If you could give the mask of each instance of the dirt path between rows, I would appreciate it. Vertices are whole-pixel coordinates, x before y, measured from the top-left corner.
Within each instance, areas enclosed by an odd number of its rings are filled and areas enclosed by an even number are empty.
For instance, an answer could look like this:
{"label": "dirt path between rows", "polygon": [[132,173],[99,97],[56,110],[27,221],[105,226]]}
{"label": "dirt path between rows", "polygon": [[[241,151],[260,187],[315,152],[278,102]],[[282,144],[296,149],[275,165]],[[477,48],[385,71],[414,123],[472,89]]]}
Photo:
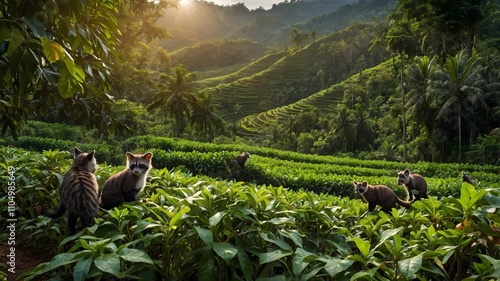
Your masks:
{"label": "dirt path between rows", "polygon": [[[23,247],[22,243],[16,243],[16,246],[8,245],[8,241],[2,241],[0,244],[0,263],[8,266],[4,269],[2,266],[2,271],[7,272],[7,281],[13,281],[26,271],[36,266],[41,263],[48,261],[51,257],[42,253],[34,253],[28,248]],[[15,247],[15,252],[11,253],[11,247]],[[16,266],[13,269],[12,266]],[[13,263],[9,262],[13,261]]]}

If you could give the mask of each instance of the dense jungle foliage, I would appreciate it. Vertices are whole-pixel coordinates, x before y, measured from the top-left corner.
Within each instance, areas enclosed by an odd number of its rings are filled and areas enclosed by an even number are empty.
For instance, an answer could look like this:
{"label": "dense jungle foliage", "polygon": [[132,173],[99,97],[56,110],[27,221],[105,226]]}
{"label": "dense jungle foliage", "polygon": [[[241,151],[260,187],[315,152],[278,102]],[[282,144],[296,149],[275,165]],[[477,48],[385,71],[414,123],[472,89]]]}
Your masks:
{"label": "dense jungle foliage", "polygon": [[[353,194],[352,181],[357,180],[391,184],[398,193],[404,189],[395,185],[395,169],[401,162],[371,161],[292,153],[256,147],[240,147],[162,138],[133,138],[123,143],[123,148],[154,152],[153,170],[139,202],[128,203],[109,211],[101,210],[93,226],[68,237],[64,217],[53,220],[43,214],[58,205],[57,189],[71,162],[70,152],[49,150],[41,153],[14,148],[2,147],[0,180],[3,186],[15,181],[16,195],[16,233],[24,245],[45,253],[46,261],[21,275],[18,280],[84,280],[88,279],[111,280],[122,278],[149,280],[324,280],[437,280],[493,280],[499,271],[500,245],[500,190],[492,187],[499,181],[495,166],[435,164],[429,163],[413,164],[412,169],[427,176],[431,198],[416,202],[408,209],[393,209],[390,214],[377,211],[366,213],[368,206]],[[108,177],[123,168],[104,164],[110,159],[96,150],[99,166],[96,174],[100,187]],[[230,164],[235,150],[247,149],[253,152],[244,169]],[[462,182],[459,169],[467,169],[474,178],[474,186]],[[0,197],[2,213],[7,213],[8,196]],[[2,240],[8,237],[8,233],[2,233]],[[6,224],[6,216],[0,222]]]}
{"label": "dense jungle foliage", "polygon": [[[321,155],[345,155],[368,159],[411,161],[463,162],[498,164],[500,153],[498,134],[499,114],[498,1],[473,2],[461,1],[453,4],[461,8],[448,12],[448,4],[419,2],[363,1],[348,4],[330,1],[296,1],[281,3],[268,10],[259,9],[250,11],[240,4],[220,7],[212,3],[194,1],[188,6],[177,6],[175,1],[134,1],[122,6],[119,1],[87,7],[84,0],[77,5],[41,3],[27,5],[2,1],[1,53],[2,135],[17,139],[27,120],[73,124],[97,129],[99,140],[124,139],[133,135],[150,134],[224,143],[243,143]],[[172,52],[161,47],[166,40],[175,42],[177,28],[162,20],[190,14],[188,9],[199,12],[191,17],[214,19],[218,8],[225,13],[223,26],[249,31],[252,24],[265,22],[262,17],[286,18],[285,23],[271,30],[281,30],[288,25],[284,42],[278,34],[262,40],[234,34],[224,38],[214,30],[224,30],[209,25],[199,30],[206,38],[198,37],[189,45]],[[303,10],[303,17],[286,16],[291,10],[295,14]],[[80,11],[94,9],[84,16]],[[78,22],[76,30],[70,22]]]}

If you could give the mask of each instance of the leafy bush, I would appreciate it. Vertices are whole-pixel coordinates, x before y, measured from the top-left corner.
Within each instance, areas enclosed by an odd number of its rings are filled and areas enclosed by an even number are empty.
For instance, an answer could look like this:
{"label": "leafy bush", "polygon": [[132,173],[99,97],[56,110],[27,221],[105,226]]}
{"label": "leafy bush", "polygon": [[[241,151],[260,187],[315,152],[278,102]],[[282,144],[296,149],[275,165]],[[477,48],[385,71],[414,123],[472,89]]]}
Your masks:
{"label": "leafy bush", "polygon": [[[148,280],[220,280],[229,276],[243,280],[256,280],[270,278],[277,280],[300,279],[308,280],[357,279],[405,280],[414,278],[460,280],[477,278],[488,279],[500,268],[497,260],[500,256],[499,248],[487,246],[487,235],[500,235],[490,229],[490,224],[499,218],[496,209],[500,196],[498,189],[476,191],[468,184],[463,184],[460,198],[421,200],[409,211],[393,209],[392,215],[375,211],[360,219],[360,214],[366,211],[366,204],[359,201],[301,191],[295,192],[279,187],[250,185],[240,182],[215,181],[204,177],[186,177],[180,173],[161,169],[153,172],[142,202],[127,204],[101,214],[94,226],[62,241],[59,247],[60,253],[51,260],[25,274],[26,281],[41,277],[60,276],[77,280],[89,278],[144,278]],[[455,225],[467,221],[464,229],[455,229]]]}
{"label": "leafy bush", "polygon": [[[393,209],[391,214],[375,211],[362,216],[367,210],[367,204],[359,200],[273,186],[231,181],[218,181],[205,176],[195,176],[176,170],[154,169],[139,202],[128,203],[109,211],[101,211],[93,226],[85,229],[72,236],[65,237],[64,218],[52,220],[36,212],[36,202],[46,201],[56,207],[55,185],[50,183],[71,165],[67,153],[50,151],[41,154],[3,147],[3,164],[24,167],[16,172],[17,196],[20,235],[33,247],[55,255],[52,259],[23,274],[23,280],[35,280],[51,278],[81,280],[91,279],[112,280],[123,278],[150,280],[219,280],[231,277],[240,280],[346,280],[350,279],[405,280],[411,279],[430,280],[491,280],[500,269],[500,236],[499,223],[500,189],[485,188],[476,190],[472,185],[464,183],[455,197],[438,199],[433,197],[414,203],[410,209]],[[191,154],[190,161],[223,163],[224,153]],[[121,168],[103,165],[98,171],[99,184]],[[6,181],[6,174],[1,174],[0,181]],[[0,211],[5,212],[7,204],[3,204]],[[190,164],[195,168],[204,166]]]}

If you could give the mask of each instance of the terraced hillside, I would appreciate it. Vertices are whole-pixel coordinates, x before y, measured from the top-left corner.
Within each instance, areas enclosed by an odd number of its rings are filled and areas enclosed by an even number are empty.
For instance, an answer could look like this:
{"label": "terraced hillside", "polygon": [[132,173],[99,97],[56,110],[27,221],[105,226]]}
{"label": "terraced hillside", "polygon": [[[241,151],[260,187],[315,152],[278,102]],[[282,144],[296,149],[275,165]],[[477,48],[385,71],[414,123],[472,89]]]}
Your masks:
{"label": "terraced hillside", "polygon": [[[230,122],[235,122],[249,115],[257,114],[287,105],[286,100],[294,99],[293,102],[310,96],[316,93],[319,89],[308,86],[303,88],[304,83],[310,83],[310,79],[316,75],[325,61],[329,59],[330,54],[324,52],[322,48],[325,44],[330,44],[338,41],[346,36],[341,32],[318,39],[304,47],[299,49],[290,50],[288,54],[275,62],[268,68],[252,75],[240,78],[234,81],[207,88],[204,89],[212,96],[213,102],[220,105],[218,112],[221,117]],[[202,83],[212,83],[224,81],[231,81],[231,77],[238,77],[246,71],[242,70],[232,76],[222,77],[212,81],[208,80]],[[360,35],[361,31],[368,28],[369,24],[360,24],[352,27],[349,32]],[[358,46],[364,50],[368,49],[368,44]],[[352,60],[354,61],[358,58],[354,54]]]}
{"label": "terraced hillside", "polygon": [[245,136],[253,136],[265,130],[269,127],[288,122],[292,116],[298,114],[302,111],[310,110],[313,108],[321,114],[325,114],[332,113],[336,105],[342,101],[345,92],[352,87],[364,90],[367,80],[372,76],[377,76],[382,72],[386,72],[391,61],[386,62],[365,71],[371,74],[369,75],[357,74],[338,84],[333,85],[327,89],[318,92],[306,98],[291,104],[256,114],[247,116],[242,119],[240,123],[239,133]]}
{"label": "terraced hillside", "polygon": [[281,59],[286,55],[285,51],[279,52],[267,55],[247,65],[235,72],[228,75],[213,77],[201,80],[196,82],[200,88],[210,87],[214,87],[221,84],[226,84],[231,83],[239,79],[250,76],[263,71],[267,69],[277,61]]}

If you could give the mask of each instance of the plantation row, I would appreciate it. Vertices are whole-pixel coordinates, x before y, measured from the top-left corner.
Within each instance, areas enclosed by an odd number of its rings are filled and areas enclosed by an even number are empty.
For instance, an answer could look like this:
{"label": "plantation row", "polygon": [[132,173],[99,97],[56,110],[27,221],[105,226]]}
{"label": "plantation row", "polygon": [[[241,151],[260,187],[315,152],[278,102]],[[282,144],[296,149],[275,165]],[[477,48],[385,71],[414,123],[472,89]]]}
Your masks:
{"label": "plantation row", "polygon": [[[396,185],[396,171],[408,168],[413,172],[422,174],[428,181],[430,195],[438,197],[457,196],[461,186],[460,171],[466,171],[471,174],[479,188],[495,187],[500,181],[499,169],[495,166],[485,166],[465,164],[450,164],[428,163],[404,164],[397,162],[370,160],[364,160],[326,156],[310,155],[257,147],[247,147],[243,148],[237,145],[205,143],[161,137],[144,136],[130,138],[124,141],[120,147],[104,144],[79,144],[75,142],[33,137],[20,137],[18,144],[22,148],[39,151],[48,150],[71,150],[72,147],[77,146],[84,150],[96,150],[98,162],[114,165],[123,165],[125,161],[124,156],[124,151],[143,152],[150,151],[154,153],[153,164],[155,168],[179,169],[197,175],[205,175],[222,179],[232,179],[259,184],[268,184],[298,190],[302,189],[322,193],[353,197],[352,186],[353,180],[361,181],[365,180],[373,184],[383,184],[389,186],[402,198],[406,195],[404,187]],[[235,166],[231,161],[235,155],[243,151],[248,151],[251,156],[243,170]]]}
{"label": "plantation row", "polygon": [[[43,216],[45,210],[54,209],[59,202],[57,187],[72,161],[69,153],[50,151],[39,153],[4,147],[1,151],[0,185],[6,185],[8,166],[16,167],[17,232],[24,244],[47,254],[51,259],[24,274],[19,280],[85,280],[89,279],[112,280],[120,278],[152,280],[326,280],[493,280],[500,270],[500,238],[499,224],[500,192],[499,188],[475,190],[470,184],[463,184],[457,197],[438,200],[434,197],[414,203],[410,210],[394,209],[392,213],[376,212],[360,217],[368,208],[361,200],[302,191],[293,191],[282,187],[230,181],[220,181],[204,176],[187,175],[180,170],[154,169],[139,202],[128,203],[109,211],[100,211],[94,225],[72,236],[68,237],[64,218],[53,220]],[[109,176],[122,169],[102,164],[96,173],[100,186]],[[225,152],[197,153],[212,159],[216,154],[223,158]],[[0,196],[1,212],[6,213],[7,199]],[[0,242],[7,238],[6,233],[1,233]],[[2,215],[0,222],[5,225],[5,219]]]}

